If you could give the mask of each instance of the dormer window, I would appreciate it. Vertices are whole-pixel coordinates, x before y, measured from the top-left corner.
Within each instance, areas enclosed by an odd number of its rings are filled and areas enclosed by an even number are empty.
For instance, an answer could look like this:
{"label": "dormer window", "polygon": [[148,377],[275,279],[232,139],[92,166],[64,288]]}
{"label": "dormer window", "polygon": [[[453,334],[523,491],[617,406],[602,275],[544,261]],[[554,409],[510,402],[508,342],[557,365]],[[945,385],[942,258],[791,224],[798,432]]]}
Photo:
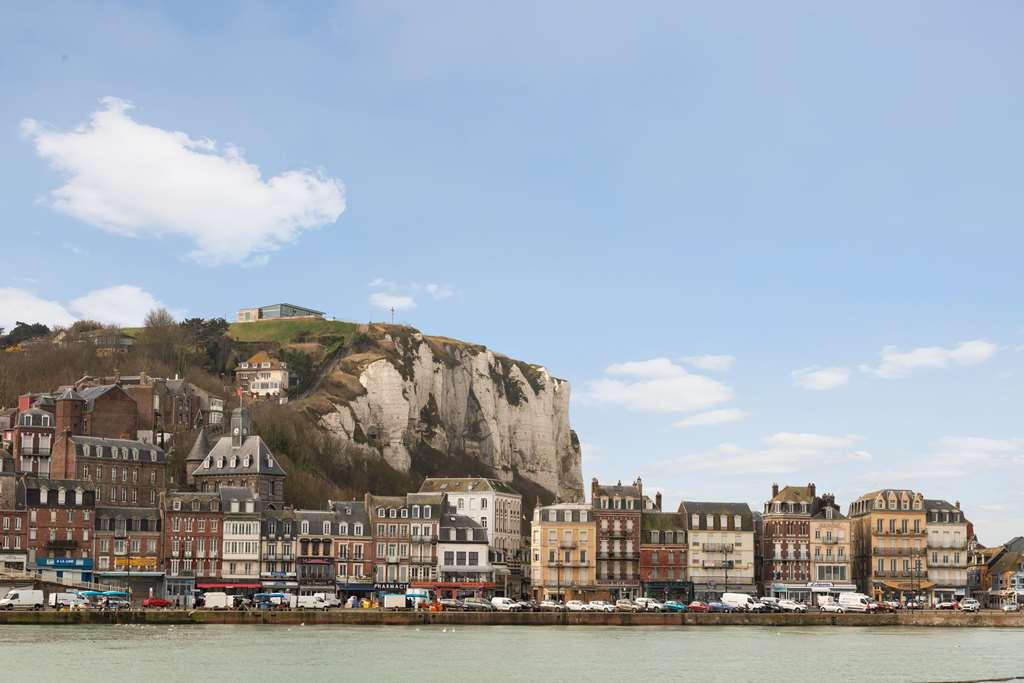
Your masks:
{"label": "dormer window", "polygon": [[219,501],[215,500],[212,500],[210,506],[211,511],[219,511],[220,509]]}
{"label": "dormer window", "polygon": [[323,529],[322,533],[325,535],[329,535],[331,532],[331,522],[329,521],[324,521],[323,524]]}
{"label": "dormer window", "polygon": [[354,535],[362,535],[363,533],[363,528],[361,524],[362,523],[356,523],[354,526]]}
{"label": "dormer window", "polygon": [[200,504],[198,500],[193,500],[192,502],[191,509],[194,511],[199,511],[200,509]]}
{"label": "dormer window", "polygon": [[49,427],[50,425],[50,416],[48,415],[43,415],[42,418],[41,425],[44,427]]}
{"label": "dormer window", "polygon": [[389,509],[389,514],[390,518],[394,519],[397,518],[397,509],[393,508]]}
{"label": "dormer window", "polygon": [[204,459],[203,464],[204,469],[209,469],[211,465],[211,459],[212,458],[208,457]]}
{"label": "dormer window", "polygon": [[40,488],[40,503],[45,505],[48,501],[48,489],[45,485]]}
{"label": "dormer window", "polygon": [[230,508],[231,512],[235,513],[239,512],[239,501],[237,500],[232,500],[230,503]]}
{"label": "dormer window", "polygon": [[408,509],[404,508],[401,511],[401,517],[404,518],[408,518]]}
{"label": "dormer window", "polygon": [[741,529],[742,525],[742,519],[741,515],[735,515],[734,518],[734,528],[738,530]]}
{"label": "dormer window", "polygon": [[80,487],[75,489],[75,505],[82,505],[84,496],[84,490]]}
{"label": "dormer window", "polygon": [[59,505],[64,505],[66,501],[66,493],[64,488],[61,486],[58,490],[58,501],[57,501]]}
{"label": "dormer window", "polygon": [[246,501],[246,506],[245,504],[246,512],[250,513],[254,512],[254,501],[249,500],[251,501]]}
{"label": "dormer window", "polygon": [[243,461],[243,466],[247,468],[250,467],[251,461],[249,456],[246,456]]}
{"label": "dormer window", "polygon": [[181,502],[179,499],[175,499],[172,503],[172,509],[178,512],[181,508]]}
{"label": "dormer window", "polygon": [[386,517],[386,513],[384,508],[383,507],[379,507],[377,511],[378,515],[379,518],[383,518]]}
{"label": "dormer window", "polygon": [[238,464],[238,460],[237,456],[232,456],[230,462],[230,467],[232,468],[236,468]]}
{"label": "dormer window", "polygon": [[714,518],[712,514],[707,514],[706,517],[706,524],[708,529],[712,529],[714,526]]}
{"label": "dormer window", "polygon": [[273,468],[274,466],[274,461],[272,456],[268,456],[267,459],[267,464],[268,468]]}
{"label": "dormer window", "polygon": [[309,524],[308,520],[303,520],[300,527],[302,535],[303,534],[308,534],[309,532]]}

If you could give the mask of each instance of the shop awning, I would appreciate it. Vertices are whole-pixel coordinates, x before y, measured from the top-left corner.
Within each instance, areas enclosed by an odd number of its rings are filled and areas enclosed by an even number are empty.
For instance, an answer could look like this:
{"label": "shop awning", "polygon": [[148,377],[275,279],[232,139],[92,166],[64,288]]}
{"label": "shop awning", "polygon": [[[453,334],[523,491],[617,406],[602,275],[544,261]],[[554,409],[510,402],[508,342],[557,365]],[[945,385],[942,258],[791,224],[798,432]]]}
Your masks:
{"label": "shop awning", "polygon": [[202,583],[197,584],[197,588],[204,589],[259,589],[263,588],[263,585],[259,583]]}
{"label": "shop awning", "polygon": [[935,582],[925,581],[915,582],[912,586],[905,583],[899,583],[884,581],[883,585],[888,588],[895,590],[909,592],[913,592],[930,589],[935,586]]}

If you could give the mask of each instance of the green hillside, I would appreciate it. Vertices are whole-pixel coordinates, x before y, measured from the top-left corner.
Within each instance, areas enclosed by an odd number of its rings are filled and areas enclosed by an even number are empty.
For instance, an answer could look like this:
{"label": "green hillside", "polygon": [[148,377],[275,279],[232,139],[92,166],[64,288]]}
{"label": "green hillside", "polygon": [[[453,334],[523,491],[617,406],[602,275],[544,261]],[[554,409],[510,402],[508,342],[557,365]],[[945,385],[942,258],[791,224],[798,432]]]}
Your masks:
{"label": "green hillside", "polygon": [[281,319],[230,324],[227,336],[235,341],[248,343],[257,342],[271,342],[283,345],[302,343],[318,343],[324,346],[330,346],[342,338],[348,338],[357,329],[357,324],[352,322],[316,319]]}

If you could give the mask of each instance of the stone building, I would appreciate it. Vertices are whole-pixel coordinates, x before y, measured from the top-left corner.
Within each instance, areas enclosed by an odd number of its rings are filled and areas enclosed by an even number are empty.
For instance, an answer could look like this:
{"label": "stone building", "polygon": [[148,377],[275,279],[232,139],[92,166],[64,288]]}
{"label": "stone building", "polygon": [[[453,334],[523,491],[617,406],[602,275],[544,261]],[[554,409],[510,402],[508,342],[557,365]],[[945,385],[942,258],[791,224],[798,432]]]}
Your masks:
{"label": "stone building", "polygon": [[780,488],[777,483],[772,483],[772,498],[764,504],[760,550],[762,586],[763,594],[805,602],[810,602],[811,560],[811,542],[810,525],[812,517],[817,513],[820,500],[816,497],[816,484],[810,483],[805,486],[787,486]]}
{"label": "stone building", "polygon": [[[230,435],[219,438],[202,460],[192,471],[192,477],[197,489],[209,492],[217,491],[221,486],[236,487],[247,487],[264,502],[275,507],[283,503],[286,472],[260,436],[252,433],[252,420],[248,409],[241,407],[234,410],[231,418]],[[199,453],[190,453],[189,458],[195,458]],[[202,443],[197,439],[196,446]]]}
{"label": "stone building", "polygon": [[299,594],[306,595],[320,593],[335,594],[336,571],[333,546],[336,529],[336,513],[330,510],[296,510],[294,514],[298,527],[296,560],[297,578],[299,585]]}
{"label": "stone building", "polygon": [[924,498],[921,493],[906,489],[883,489],[865,494],[850,504],[849,512],[853,542],[853,571],[859,590],[878,599],[904,601],[924,598],[933,586],[929,580],[927,557],[927,525]]}
{"label": "stone building", "polygon": [[261,556],[260,577],[264,592],[286,591],[292,593],[297,593],[299,589],[297,566],[297,539],[298,525],[295,511],[290,509],[279,510],[268,509],[262,514],[261,525]]}
{"label": "stone building", "polygon": [[181,491],[175,491],[164,494],[161,506],[163,536],[161,547],[163,557],[162,566],[166,574],[167,598],[184,607],[192,607],[194,590],[201,585],[214,585],[220,582],[223,514],[220,495],[216,493]]}
{"label": "stone building", "polygon": [[591,488],[591,503],[597,538],[597,553],[596,582],[598,587],[606,591],[610,600],[636,597],[640,590],[640,570],[639,561],[641,518],[644,497],[641,478],[637,478],[632,485],[623,486],[621,482],[610,486],[603,486],[594,477]]}
{"label": "stone building", "polygon": [[924,504],[926,517],[928,564],[928,579],[933,585],[931,589],[931,603],[947,601],[961,600],[967,595],[968,531],[968,523],[962,512],[958,500],[954,505],[944,500],[925,499]]}
{"label": "stone building", "polygon": [[440,514],[427,519],[422,518],[423,509],[443,511],[448,509],[449,500],[446,492],[421,492],[406,494],[406,507],[410,525],[409,583],[439,581],[438,566],[438,547]]}
{"label": "stone building", "polygon": [[606,588],[599,591],[596,578],[597,531],[592,506],[580,503],[561,503],[548,506],[535,506],[531,528],[531,587],[534,600],[591,600],[607,594]]}
{"label": "stone building", "polygon": [[755,558],[753,516],[747,503],[730,503],[683,501],[679,507],[679,513],[686,515],[689,544],[689,579],[693,582],[695,599],[706,601],[719,598],[723,592],[755,593]]}
{"label": "stone building", "polygon": [[836,594],[840,592],[857,590],[853,582],[852,563],[852,540],[851,521],[840,511],[833,494],[823,494],[818,509],[810,521],[811,580],[812,592]]}
{"label": "stone building", "polygon": [[680,513],[661,512],[661,493],[656,495],[655,509],[643,511],[641,521],[640,562],[639,571],[643,595],[661,600],[673,599],[691,601],[693,594],[692,584],[688,579],[688,546],[686,517]]}

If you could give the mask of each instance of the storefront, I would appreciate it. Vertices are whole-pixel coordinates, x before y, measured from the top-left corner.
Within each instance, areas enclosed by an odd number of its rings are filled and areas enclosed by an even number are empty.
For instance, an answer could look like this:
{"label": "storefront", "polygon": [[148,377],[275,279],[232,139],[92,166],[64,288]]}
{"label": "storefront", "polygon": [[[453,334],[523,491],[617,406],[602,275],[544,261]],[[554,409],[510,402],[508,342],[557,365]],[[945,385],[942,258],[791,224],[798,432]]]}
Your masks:
{"label": "storefront", "polygon": [[153,571],[102,571],[95,574],[97,582],[123,587],[129,593],[132,603],[136,604],[148,597],[164,597],[166,586],[163,572]]}
{"label": "storefront", "polygon": [[27,570],[28,564],[28,558],[26,550],[18,552],[0,552],[0,570],[6,570],[23,571]]}
{"label": "storefront", "polygon": [[373,597],[381,601],[384,595],[389,594],[404,594],[409,587],[409,583],[405,582],[374,582],[372,586]]}
{"label": "storefront", "polygon": [[165,580],[165,596],[174,606],[190,609],[194,606],[194,602],[196,582],[195,577],[167,577]]}
{"label": "storefront", "polygon": [[264,591],[263,583],[233,582],[208,582],[198,583],[197,581],[196,587],[203,592],[222,592],[230,594],[243,596],[251,599],[255,593]]}
{"label": "storefront", "polygon": [[36,568],[41,572],[43,580],[52,578],[65,579],[87,583],[93,582],[93,560],[89,558],[36,558]]}
{"label": "storefront", "polygon": [[688,603],[693,601],[694,589],[693,583],[689,581],[650,581],[642,584],[644,596],[653,598],[661,601],[672,600]]}
{"label": "storefront", "polygon": [[417,581],[410,584],[413,588],[426,588],[434,591],[439,599],[444,598],[460,599],[468,597],[479,597],[486,598],[493,597],[497,586],[494,581],[484,582],[445,582]]}
{"label": "storefront", "polygon": [[340,581],[336,583],[336,589],[338,597],[345,603],[351,597],[355,597],[360,600],[363,598],[368,598],[372,599],[374,596],[374,584],[371,582],[342,582]]}

